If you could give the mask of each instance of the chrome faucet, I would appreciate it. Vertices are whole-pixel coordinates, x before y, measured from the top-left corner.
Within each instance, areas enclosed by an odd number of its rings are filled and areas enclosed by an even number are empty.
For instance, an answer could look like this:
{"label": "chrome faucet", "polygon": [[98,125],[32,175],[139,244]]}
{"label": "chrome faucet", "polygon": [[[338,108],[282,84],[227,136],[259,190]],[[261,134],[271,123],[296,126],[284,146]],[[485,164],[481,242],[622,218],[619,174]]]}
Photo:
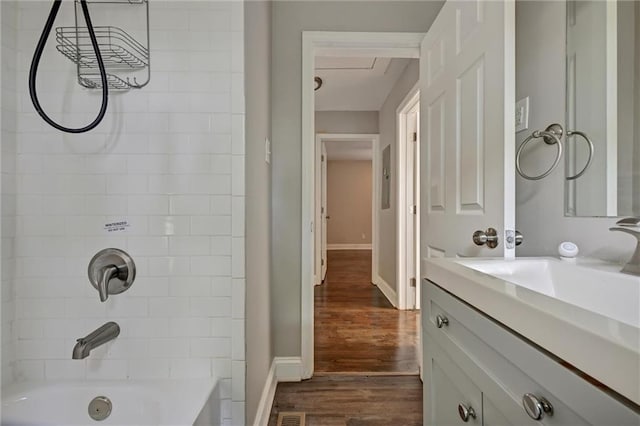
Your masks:
{"label": "chrome faucet", "polygon": [[637,243],[635,251],[630,260],[626,263],[621,272],[640,276],[640,217],[628,217],[620,220],[616,222],[616,226],[609,228],[610,231],[621,231],[632,235],[637,239]]}
{"label": "chrome faucet", "polygon": [[85,337],[77,339],[77,342],[73,349],[72,359],[83,359],[87,357],[93,349],[106,343],[116,338],[120,332],[120,328],[118,324],[114,322],[108,322],[103,325]]}

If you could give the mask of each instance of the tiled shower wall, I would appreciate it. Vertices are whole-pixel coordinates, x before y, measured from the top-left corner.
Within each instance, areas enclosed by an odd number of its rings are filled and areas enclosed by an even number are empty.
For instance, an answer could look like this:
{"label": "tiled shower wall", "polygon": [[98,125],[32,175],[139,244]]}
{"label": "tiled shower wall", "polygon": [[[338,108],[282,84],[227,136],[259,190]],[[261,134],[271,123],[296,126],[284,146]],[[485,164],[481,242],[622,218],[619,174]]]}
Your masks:
{"label": "tiled shower wall", "polygon": [[0,104],[0,117],[1,197],[0,201],[1,209],[1,225],[0,232],[2,245],[1,250],[1,294],[2,348],[1,352],[2,364],[2,385],[13,380],[15,360],[15,341],[13,332],[14,328],[15,310],[14,271],[15,262],[14,253],[15,240],[16,198],[16,76],[16,34],[17,12],[16,3],[2,1],[0,5],[0,59],[1,63],[0,78],[0,85],[2,93]]}
{"label": "tiled shower wall", "polygon": [[[27,95],[27,74],[33,50],[49,9],[50,2],[19,2],[17,86],[18,90],[16,251],[15,372],[16,380],[84,378],[111,379],[221,377],[225,424],[244,425],[244,155],[243,2],[155,1],[150,2],[151,54],[151,82],[144,89],[112,94],[108,116],[98,129],[83,135],[67,135],[50,128],[36,115]],[[92,121],[99,104],[100,92],[80,89],[75,80],[75,67],[55,50],[52,37],[42,60],[39,87],[45,111],[70,125]],[[109,246],[126,250],[137,263],[137,278],[131,289],[102,303],[86,276],[87,263],[96,252]],[[86,360],[70,360],[75,340],[109,320],[119,322],[122,332],[116,340],[94,351]],[[55,26],[73,24],[73,4],[65,2]],[[106,232],[104,224],[116,221],[126,222],[129,226],[121,232]],[[141,7],[126,4],[112,5],[121,9],[127,23],[127,8]],[[121,22],[93,22],[99,25]]]}

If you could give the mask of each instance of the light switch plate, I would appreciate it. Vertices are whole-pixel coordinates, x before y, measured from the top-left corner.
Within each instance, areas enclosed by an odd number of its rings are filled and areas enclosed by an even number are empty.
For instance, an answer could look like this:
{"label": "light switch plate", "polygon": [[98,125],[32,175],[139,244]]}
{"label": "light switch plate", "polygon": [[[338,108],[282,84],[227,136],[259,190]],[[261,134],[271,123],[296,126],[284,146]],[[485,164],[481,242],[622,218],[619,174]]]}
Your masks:
{"label": "light switch plate", "polygon": [[515,117],[515,128],[516,133],[528,129],[529,113],[529,96],[520,100],[516,102]]}
{"label": "light switch plate", "polygon": [[265,138],[265,162],[268,164],[270,164],[271,160],[271,144],[269,138]]}

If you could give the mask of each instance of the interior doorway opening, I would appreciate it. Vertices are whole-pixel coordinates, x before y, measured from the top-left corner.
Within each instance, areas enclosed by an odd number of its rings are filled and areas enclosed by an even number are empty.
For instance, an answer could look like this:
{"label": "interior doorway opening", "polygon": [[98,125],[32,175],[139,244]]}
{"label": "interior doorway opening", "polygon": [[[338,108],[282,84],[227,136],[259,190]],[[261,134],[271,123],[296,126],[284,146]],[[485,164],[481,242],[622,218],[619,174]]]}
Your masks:
{"label": "interior doorway opening", "polygon": [[[352,337],[344,340],[341,346],[349,346],[354,340],[360,343],[342,352],[348,354],[328,368],[330,372],[353,372],[387,374],[418,374],[418,324],[416,312],[403,311],[416,308],[418,237],[417,217],[410,222],[405,216],[405,202],[417,203],[417,148],[406,149],[399,137],[418,132],[418,107],[415,98],[415,88],[419,77],[418,48],[401,47],[395,39],[393,47],[364,48],[360,47],[319,49],[312,61],[316,92],[310,92],[313,108],[307,117],[315,136],[312,155],[313,161],[313,237],[313,285],[318,286],[314,291],[316,305],[303,301],[303,326],[308,318],[312,330],[316,331],[317,345],[313,345],[315,336],[302,335],[304,374],[313,375],[314,365],[323,373],[328,372],[324,356],[326,327],[337,335],[350,333]],[[327,192],[328,147],[332,144],[348,147],[369,142],[371,149],[371,241],[360,242],[357,237],[332,245],[327,235],[334,209],[328,201]],[[391,314],[388,324],[378,327],[367,326],[367,309]],[[342,328],[326,321],[326,317],[338,317],[356,305],[363,309],[361,316],[345,319]],[[366,84],[367,74],[379,78],[376,84],[358,92]],[[373,352],[378,352],[379,365],[367,364],[365,360]],[[397,345],[386,355],[379,348],[393,346],[393,341]],[[350,355],[363,351],[363,362]],[[316,314],[306,318],[306,305]],[[359,319],[363,320],[363,328],[352,327]],[[318,348],[318,363],[314,363],[314,348]],[[362,274],[362,265],[369,267],[369,275]],[[376,333],[386,333],[386,342],[379,338]],[[331,248],[344,249],[343,253],[327,251]],[[354,281],[340,283],[347,275]],[[336,310],[329,300],[344,308]],[[357,228],[360,223],[353,222],[351,228]],[[303,110],[310,105],[303,100]],[[412,43],[421,36],[414,35]],[[398,232],[402,229],[405,234],[401,237]],[[370,249],[369,259],[364,251]],[[311,348],[304,346],[312,342]]]}
{"label": "interior doorway opening", "polygon": [[[315,197],[316,206],[315,213],[315,254],[314,281],[315,285],[320,285],[325,279],[329,262],[327,250],[355,250],[362,249],[371,250],[372,256],[372,266],[371,270],[372,278],[377,273],[374,268],[376,255],[377,231],[376,225],[377,213],[374,202],[378,198],[379,186],[376,182],[379,146],[379,134],[317,133],[316,138]],[[362,233],[363,237],[359,238],[353,236],[344,240],[334,239],[329,238],[328,231],[330,225],[336,223],[337,218],[334,213],[333,223],[331,217],[332,208],[329,198],[331,187],[328,177],[329,162],[351,162],[351,166],[360,162],[369,162],[371,172],[371,188],[361,188],[369,191],[370,203],[370,216],[371,226],[360,227],[358,234]],[[349,225],[342,220],[338,220],[340,229],[333,229],[334,233],[348,232],[352,234],[356,231],[344,228]],[[343,206],[335,206],[338,200],[334,200],[333,210]],[[344,174],[344,167],[340,167],[341,174]],[[338,182],[333,182],[334,188]],[[361,215],[366,220],[366,216]]]}

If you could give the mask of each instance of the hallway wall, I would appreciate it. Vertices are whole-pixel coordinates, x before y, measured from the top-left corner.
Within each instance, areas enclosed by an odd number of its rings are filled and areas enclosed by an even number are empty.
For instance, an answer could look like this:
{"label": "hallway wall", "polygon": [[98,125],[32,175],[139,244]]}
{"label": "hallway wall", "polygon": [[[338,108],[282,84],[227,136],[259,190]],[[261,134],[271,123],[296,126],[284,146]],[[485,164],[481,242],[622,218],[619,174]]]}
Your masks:
{"label": "hallway wall", "polygon": [[247,370],[246,383],[246,425],[253,424],[263,388],[273,360],[270,293],[271,235],[270,229],[271,215],[271,174],[270,165],[265,162],[265,138],[271,138],[270,100],[271,14],[272,3],[268,1],[247,1],[245,5],[245,58],[246,76],[245,80],[246,114],[245,130],[246,134],[246,235],[246,349]]}
{"label": "hallway wall", "polygon": [[378,133],[378,111],[319,111],[315,113],[315,133],[347,133],[374,134]]}
{"label": "hallway wall", "polygon": [[372,229],[372,161],[330,160],[327,164],[327,212],[330,218],[327,222],[327,243],[330,250],[332,245],[370,245]]}
{"label": "hallway wall", "polygon": [[380,226],[379,239],[379,253],[378,274],[393,290],[397,292],[396,274],[397,262],[396,252],[397,248],[397,191],[398,179],[397,154],[398,150],[397,143],[397,108],[417,82],[419,77],[419,60],[411,60],[389,94],[380,111],[380,142],[379,146],[380,152],[380,158],[382,158],[382,152],[386,146],[391,145],[391,166],[390,208],[378,210]]}

